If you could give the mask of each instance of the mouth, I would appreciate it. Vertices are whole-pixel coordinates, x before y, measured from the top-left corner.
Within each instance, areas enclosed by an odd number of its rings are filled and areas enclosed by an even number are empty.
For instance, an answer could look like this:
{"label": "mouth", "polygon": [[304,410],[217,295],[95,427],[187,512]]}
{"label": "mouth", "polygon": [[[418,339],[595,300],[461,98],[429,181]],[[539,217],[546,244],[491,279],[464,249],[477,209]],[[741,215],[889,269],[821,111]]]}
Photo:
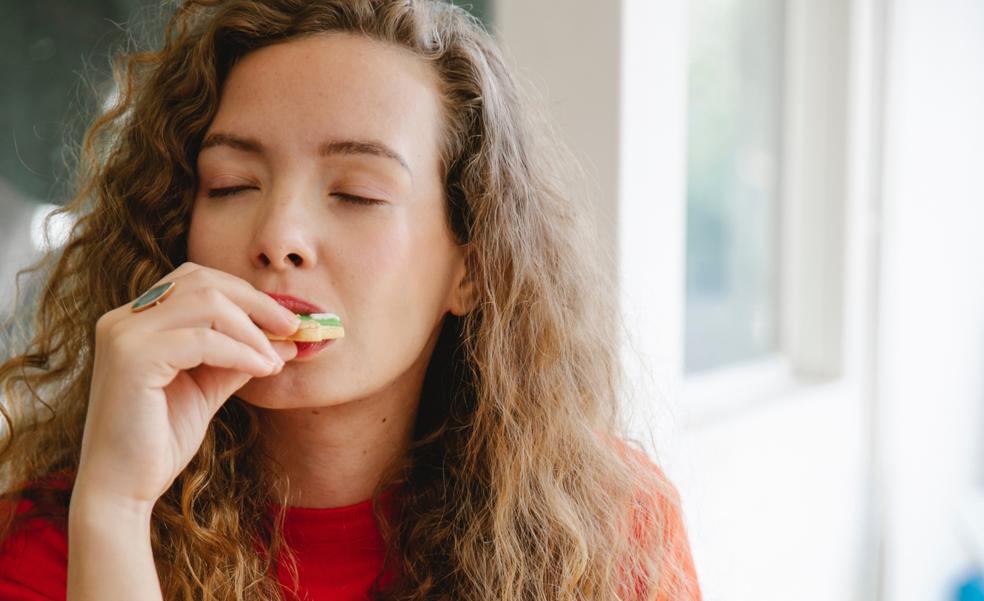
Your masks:
{"label": "mouth", "polygon": [[281,305],[294,313],[308,315],[314,313],[322,313],[326,311],[323,308],[311,302],[288,295],[263,291]]}
{"label": "mouth", "polygon": [[294,360],[301,359],[316,354],[330,345],[336,342],[336,339],[327,339],[327,340],[316,342],[295,342],[297,353]]}

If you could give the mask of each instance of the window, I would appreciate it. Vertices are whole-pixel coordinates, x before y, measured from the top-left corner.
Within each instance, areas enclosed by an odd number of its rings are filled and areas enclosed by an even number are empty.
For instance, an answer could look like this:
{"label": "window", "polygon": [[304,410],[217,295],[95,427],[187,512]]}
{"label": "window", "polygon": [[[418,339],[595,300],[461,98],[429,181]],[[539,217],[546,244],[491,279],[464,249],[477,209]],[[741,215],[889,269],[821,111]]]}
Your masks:
{"label": "window", "polygon": [[779,306],[779,225],[783,98],[783,64],[784,0],[696,0],[691,2],[689,48],[687,161],[685,335],[684,372],[690,374],[765,357],[778,352]]}
{"label": "window", "polygon": [[680,0],[666,4],[641,2],[625,5],[621,116],[618,243],[621,305],[630,325],[623,347],[631,388],[643,390],[655,383],[682,400],[687,424],[705,423],[772,399],[785,398],[796,389],[844,377],[849,314],[845,308],[849,279],[845,258],[851,247],[847,195],[863,193],[846,169],[855,153],[849,135],[849,4],[801,0]]}
{"label": "window", "polygon": [[682,388],[694,420],[792,392],[800,386],[827,382],[842,376],[845,349],[846,239],[849,146],[848,133],[848,12],[846,3],[815,3],[804,0],[696,0],[691,5],[688,68],[688,126],[684,313]]}

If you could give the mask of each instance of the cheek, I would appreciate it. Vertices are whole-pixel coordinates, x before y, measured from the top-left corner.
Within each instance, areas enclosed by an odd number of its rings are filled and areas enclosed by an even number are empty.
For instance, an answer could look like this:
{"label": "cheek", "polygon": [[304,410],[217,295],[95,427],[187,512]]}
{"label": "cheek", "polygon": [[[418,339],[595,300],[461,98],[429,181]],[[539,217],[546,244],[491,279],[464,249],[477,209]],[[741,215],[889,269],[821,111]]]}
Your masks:
{"label": "cheek", "polygon": [[342,260],[340,267],[344,265],[344,271],[350,274],[352,281],[358,282],[361,289],[378,287],[394,280],[399,280],[405,273],[408,264],[412,263],[415,243],[413,229],[406,220],[394,220],[386,224],[376,223],[369,227],[360,227],[340,228],[337,232],[340,236],[334,238],[334,244],[329,240],[326,245],[333,248],[335,256]]}
{"label": "cheek", "polygon": [[208,237],[203,234],[208,229],[209,225],[207,217],[203,215],[196,205],[191,214],[191,218],[188,231],[188,238],[187,247],[188,260],[199,263],[202,256],[207,256],[207,249],[203,247],[207,244]]}
{"label": "cheek", "polygon": [[443,307],[447,294],[447,249],[441,237],[428,228],[421,228],[421,221],[379,230],[374,234],[361,238],[357,244],[351,246],[346,261],[350,284],[345,301],[353,317],[357,316],[362,326],[372,330],[373,334],[370,338],[383,345],[414,346],[427,338],[436,317],[443,313]]}
{"label": "cheek", "polygon": [[377,297],[361,299],[370,304],[377,304],[383,299],[389,299],[401,303],[429,301],[445,277],[445,258],[448,254],[447,243],[439,233],[422,220],[414,222],[407,220],[362,236],[350,245],[346,260],[350,267],[353,278],[360,282],[360,288]]}
{"label": "cheek", "polygon": [[192,212],[188,233],[187,252],[189,261],[205,265],[220,262],[224,253],[235,247],[232,245],[231,232],[228,222],[221,219],[213,212],[202,210],[196,205]]}

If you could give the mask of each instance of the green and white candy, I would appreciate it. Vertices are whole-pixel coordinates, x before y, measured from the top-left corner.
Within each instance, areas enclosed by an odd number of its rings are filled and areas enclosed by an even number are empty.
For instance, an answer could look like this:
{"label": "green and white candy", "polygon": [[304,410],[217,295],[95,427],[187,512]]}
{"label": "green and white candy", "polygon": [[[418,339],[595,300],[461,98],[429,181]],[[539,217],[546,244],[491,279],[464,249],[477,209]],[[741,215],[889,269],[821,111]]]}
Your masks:
{"label": "green and white candy", "polygon": [[297,314],[301,322],[296,332],[290,336],[284,337],[273,336],[272,334],[266,333],[267,338],[271,340],[286,340],[302,342],[316,342],[331,339],[344,337],[344,328],[338,315],[331,313],[315,313],[313,314]]}

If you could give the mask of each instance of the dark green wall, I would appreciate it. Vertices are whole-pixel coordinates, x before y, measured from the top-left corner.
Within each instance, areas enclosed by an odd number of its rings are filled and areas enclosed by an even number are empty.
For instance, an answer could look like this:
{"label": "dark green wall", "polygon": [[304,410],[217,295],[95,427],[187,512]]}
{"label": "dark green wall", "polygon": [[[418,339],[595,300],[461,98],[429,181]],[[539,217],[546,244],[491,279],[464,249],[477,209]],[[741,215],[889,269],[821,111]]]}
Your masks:
{"label": "dark green wall", "polygon": [[[160,3],[137,0],[0,0],[0,177],[26,197],[40,201],[60,203],[66,193],[63,141],[77,141],[97,109],[95,97],[105,94],[110,75],[108,56],[127,40],[121,30],[128,20],[144,22],[158,14]],[[452,0],[456,4],[471,10],[487,24],[491,23],[490,0]]]}
{"label": "dark green wall", "polygon": [[[58,200],[58,191],[54,184],[57,177],[63,177],[62,141],[94,114],[95,103],[93,90],[84,88],[93,81],[107,81],[109,77],[108,53],[126,40],[117,25],[127,21],[140,2],[121,0],[0,0],[3,17],[0,21],[0,175],[20,193],[37,200]],[[83,74],[90,83],[83,83]]]}

